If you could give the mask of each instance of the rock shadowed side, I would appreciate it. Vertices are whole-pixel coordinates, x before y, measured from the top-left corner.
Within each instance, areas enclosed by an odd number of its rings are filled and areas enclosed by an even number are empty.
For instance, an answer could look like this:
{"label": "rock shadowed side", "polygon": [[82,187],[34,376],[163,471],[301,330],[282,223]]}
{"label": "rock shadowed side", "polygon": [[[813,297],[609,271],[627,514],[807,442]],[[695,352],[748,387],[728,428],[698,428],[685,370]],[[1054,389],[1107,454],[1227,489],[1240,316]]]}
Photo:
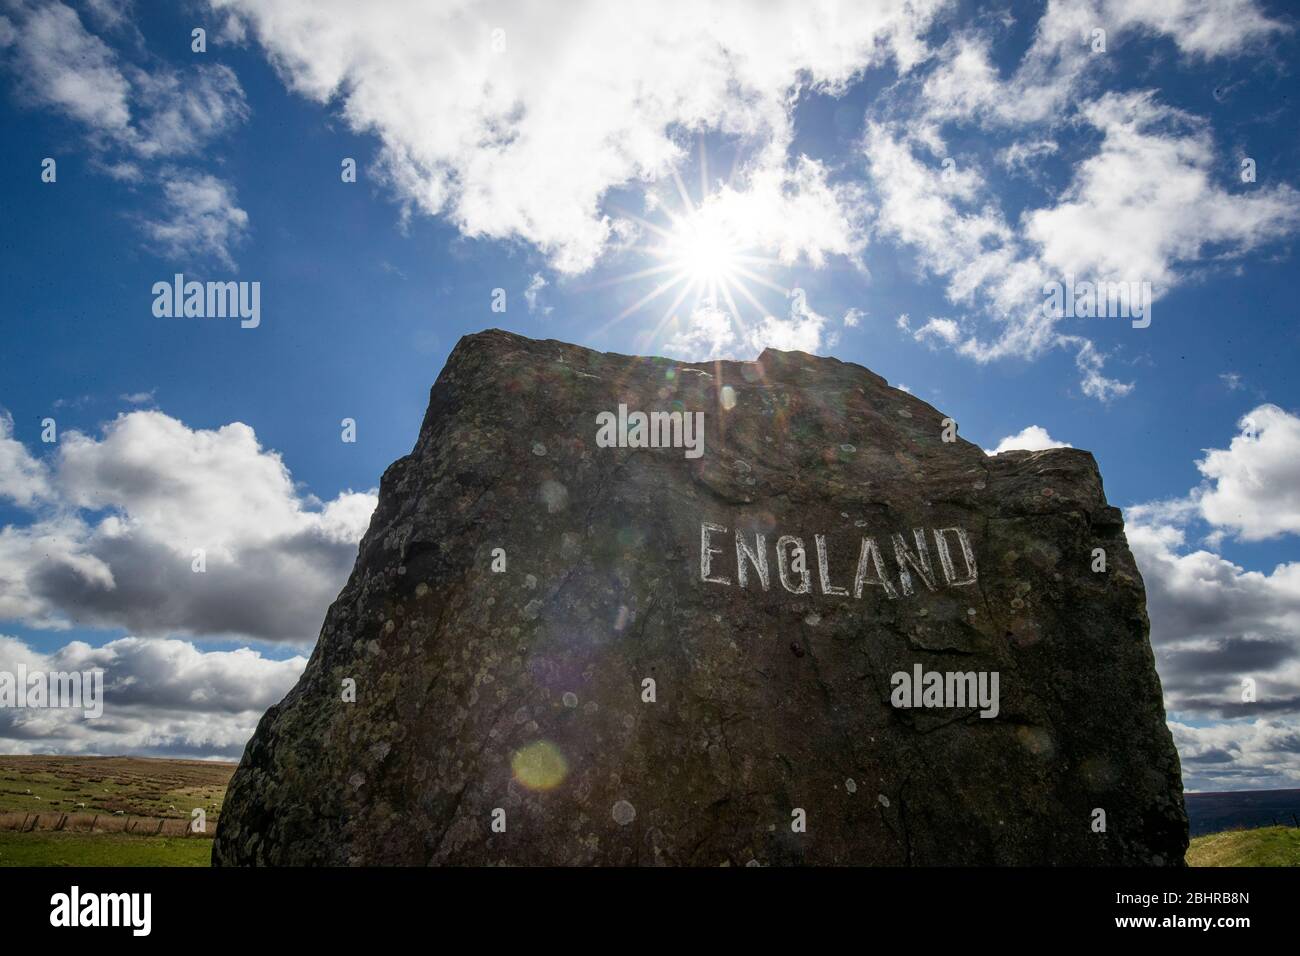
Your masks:
{"label": "rock shadowed side", "polygon": [[[944,441],[944,415],[856,364],[769,349],[755,362],[686,363],[608,354],[493,330],[461,339],[438,379],[414,450],[384,472],[377,507],[349,582],[331,607],[301,682],[263,717],[231,783],[214,844],[214,864],[564,864],[692,865],[885,864],[1181,864],[1188,840],[1180,773],[1149,643],[1143,584],[1091,454],[1069,448],[988,456],[966,440]],[[704,412],[704,454],[690,459],[682,448],[599,448],[597,414],[627,410]],[[895,707],[893,676],[921,672],[998,674],[998,709]],[[1106,571],[1091,570],[1096,548],[1105,551]],[[900,559],[894,535],[917,560]]]}

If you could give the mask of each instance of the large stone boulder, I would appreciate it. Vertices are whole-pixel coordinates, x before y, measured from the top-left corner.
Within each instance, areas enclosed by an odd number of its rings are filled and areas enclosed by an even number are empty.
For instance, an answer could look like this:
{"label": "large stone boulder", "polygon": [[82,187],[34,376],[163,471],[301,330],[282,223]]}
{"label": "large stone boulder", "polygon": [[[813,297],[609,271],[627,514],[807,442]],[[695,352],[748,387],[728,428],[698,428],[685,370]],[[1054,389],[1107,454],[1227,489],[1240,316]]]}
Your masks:
{"label": "large stone boulder", "polygon": [[384,472],[378,504],[350,580],[330,610],[300,683],[263,717],[232,781],[214,844],[214,864],[1181,864],[1188,839],[1180,775],[1149,642],[1143,584],[1091,454],[1070,448],[986,456],[934,408],[856,364],[769,349],[754,362],[689,363],[602,353],[493,330],[462,338],[436,382],[415,449]]}

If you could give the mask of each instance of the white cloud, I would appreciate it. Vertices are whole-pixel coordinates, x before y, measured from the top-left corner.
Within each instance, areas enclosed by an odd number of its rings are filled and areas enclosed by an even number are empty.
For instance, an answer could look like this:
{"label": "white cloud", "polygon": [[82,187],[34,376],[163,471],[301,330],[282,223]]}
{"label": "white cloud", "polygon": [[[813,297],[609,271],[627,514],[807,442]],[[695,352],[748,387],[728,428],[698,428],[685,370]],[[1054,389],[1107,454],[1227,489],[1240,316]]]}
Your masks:
{"label": "white cloud", "polygon": [[1075,363],[1080,375],[1080,386],[1083,393],[1088,396],[1104,402],[1129,394],[1134,388],[1134,383],[1124,383],[1101,374],[1104,360],[1091,341],[1079,336],[1062,336],[1058,337],[1058,345],[1075,348]]}
{"label": "white cloud", "polygon": [[1290,31],[1290,27],[1263,14],[1255,0],[1129,0],[1107,0],[1102,14],[1121,28],[1143,29],[1169,36],[1183,53],[1206,58],[1223,56],[1244,51],[1266,38],[1278,33]]}
{"label": "white cloud", "polygon": [[229,67],[219,64],[199,64],[186,74],[165,69],[131,71],[133,86],[140,101],[148,111],[140,124],[140,132],[131,145],[141,157],[180,156],[196,152],[209,142],[244,122],[250,113],[235,73]]}
{"label": "white cloud", "polygon": [[773,256],[784,265],[793,265],[803,260],[814,268],[821,268],[830,256],[842,256],[860,266],[859,256],[866,243],[866,221],[869,211],[861,186],[853,182],[829,183],[827,166],[802,155],[791,166],[785,163],[787,144],[779,139],[740,177],[740,184],[727,184],[710,195],[695,213],[696,218],[709,220],[719,233],[735,237],[754,253]]}
{"label": "white cloud", "polygon": [[865,317],[866,311],[855,308],[849,308],[845,313],[842,320],[845,328],[854,328],[860,325],[861,319]]}
{"label": "white cloud", "polygon": [[[1204,0],[1052,0],[1039,19],[1030,45],[1013,71],[1004,75],[994,51],[995,31],[959,31],[936,53],[934,66],[917,80],[904,79],[886,99],[887,121],[869,120],[863,140],[872,186],[865,199],[878,207],[873,234],[912,247],[922,270],[945,280],[947,299],[986,320],[954,341],[943,327],[930,325],[923,337],[944,342],[974,361],[1038,357],[1052,347],[1074,352],[1082,393],[1105,401],[1127,394],[1134,386],[1103,375],[1104,358],[1084,325],[1069,326],[1041,314],[1043,284],[1071,276],[1092,281],[1146,281],[1158,298],[1205,261],[1236,258],[1300,229],[1300,194],[1286,184],[1242,190],[1223,185],[1219,153],[1204,121],[1159,103],[1151,92],[1097,93],[1118,62],[1111,54],[1127,36],[1163,36],[1193,60],[1242,54],[1291,28],[1261,13],[1250,0],[1236,0],[1220,5]],[[995,156],[1010,171],[1032,171],[1031,163],[1050,155],[1073,155],[1061,136],[1082,126],[1101,132],[1100,143],[1073,169],[1068,187],[1049,204],[1009,220],[976,167],[963,160],[943,174],[947,126],[974,125],[1012,131],[1016,137]],[[1094,27],[1106,30],[1109,54],[1093,54],[1089,41]]]}
{"label": "white cloud", "polygon": [[[242,14],[283,78],[296,91],[323,104],[337,101],[351,129],[376,134],[382,144],[381,167],[406,207],[448,217],[466,236],[525,240],[544,252],[559,273],[588,270],[609,244],[619,224],[601,206],[611,189],[660,181],[686,157],[683,133],[711,130],[757,144],[732,189],[759,227],[749,237],[784,260],[852,254],[855,244],[853,194],[831,184],[820,163],[789,155],[796,88],[841,92],[865,68],[892,60],[905,71],[928,53],[920,38],[941,2],[896,0],[868,5],[772,4],[759,16],[743,1],[706,4],[683,0],[649,6],[590,2],[566,7],[565,17],[540,7],[501,2],[465,7],[414,2],[358,5],[351,2],[212,0],[214,7]],[[723,193],[720,205],[737,203]]]}
{"label": "white cloud", "polygon": [[1238,422],[1244,432],[1233,438],[1228,449],[1210,449],[1198,464],[1199,470],[1211,483],[1197,499],[1202,517],[1212,525],[1229,531],[1246,541],[1262,540],[1285,534],[1300,534],[1300,418],[1274,405],[1265,404],[1253,409]]}
{"label": "white cloud", "polygon": [[[958,33],[939,53],[939,65],[926,79],[921,89],[929,121],[974,120],[991,126],[1063,122],[1070,103],[1106,76],[1112,65],[1107,58],[1128,34],[1150,34],[1168,37],[1184,55],[1203,59],[1241,53],[1290,28],[1262,14],[1253,0],[1050,0],[1037,24],[1033,39],[1014,71],[1004,80],[994,61],[991,37],[973,32]],[[1104,29],[1107,53],[1092,52],[1093,30]]]}
{"label": "white cloud", "polygon": [[1058,441],[1052,438],[1046,429],[1037,425],[1029,425],[1019,433],[1002,438],[994,449],[990,451],[986,449],[987,454],[996,455],[1008,450],[1021,450],[1036,451],[1057,448],[1065,448],[1074,447],[1067,443]]}
{"label": "white cloud", "polygon": [[143,168],[140,164],[128,160],[116,161],[107,161],[97,158],[92,158],[90,163],[92,167],[111,178],[122,182],[137,183],[142,182],[145,174]]}
{"label": "white cloud", "polygon": [[[1174,738],[1182,759],[1185,786],[1202,790],[1296,786],[1300,779],[1300,733],[1294,719],[1300,711],[1300,563],[1280,564],[1269,574],[1247,570],[1207,550],[1185,550],[1183,530],[1172,525],[1145,521],[1126,509],[1126,535],[1145,583],[1152,642]],[[1247,677],[1255,682],[1255,702],[1242,702],[1242,681]],[[1217,720],[1211,726],[1193,726],[1189,721]]]}
{"label": "white cloud", "polygon": [[61,2],[38,6],[21,4],[11,7],[8,16],[0,16],[0,49],[7,49],[13,58],[10,65],[18,81],[20,95],[30,102],[54,107],[94,129],[114,133],[126,132],[130,119],[130,86],[117,68],[112,50],[98,38],[86,31],[75,11]]}
{"label": "white cloud", "polygon": [[1044,157],[1055,155],[1059,150],[1059,144],[1052,139],[1040,139],[1015,142],[998,152],[998,160],[1006,168],[1011,171],[1027,172],[1033,168],[1033,164]]}
{"label": "white cloud", "polygon": [[[749,332],[748,341],[754,353],[758,354],[768,347],[788,351],[801,351],[814,354],[823,348],[823,331],[827,319],[809,309],[793,313],[790,317],[782,319],[769,315],[765,316],[758,326]],[[833,344],[828,340],[825,344],[829,347]]]}
{"label": "white cloud", "polygon": [[126,17],[131,12],[132,0],[84,0],[84,5],[91,15],[104,29],[111,30],[126,25]]}
{"label": "white cloud", "polygon": [[[115,51],[87,29],[75,10],[62,3],[9,0],[7,16],[0,13],[0,58],[14,78],[19,99],[30,105],[60,112],[83,126],[90,146],[89,165],[115,179],[131,183],[163,182],[165,218],[141,221],[145,232],[163,254],[189,257],[210,255],[233,268],[230,250],[247,229],[248,215],[235,205],[233,187],[208,174],[172,168],[150,169],[151,162],[189,157],[205,151],[213,141],[245,121],[250,112],[235,72],[223,64],[196,63],[182,70],[152,59],[144,67],[124,62]],[[109,31],[123,27],[127,6],[98,0],[88,6],[93,19]],[[143,50],[143,38],[132,28],[136,46]]]}
{"label": "white cloud", "polygon": [[1191,116],[1156,103],[1151,93],[1109,94],[1083,108],[1082,117],[1104,134],[1099,152],[1076,167],[1073,181],[1056,205],[1025,215],[1025,237],[1039,248],[1043,266],[1058,278],[1068,273],[1094,280],[1150,281],[1160,293],[1177,279],[1177,264],[1200,260],[1208,247],[1216,247],[1218,256],[1239,256],[1265,243],[1289,234],[1300,225],[1300,194],[1286,185],[1233,194],[1213,184],[1212,169],[1220,162],[1206,126]]}
{"label": "white cloud", "polygon": [[1232,258],[1294,233],[1300,225],[1300,193],[1286,185],[1233,194],[1213,183],[1214,148],[1204,124],[1185,114],[1157,104],[1150,93],[1105,96],[1084,106],[1079,117],[1104,134],[1096,153],[1076,166],[1070,185],[1053,205],[1026,211],[1014,227],[1004,216],[977,170],[964,167],[946,175],[938,164],[922,162],[910,144],[906,127],[868,122],[863,146],[878,208],[875,233],[914,248],[922,270],[946,279],[945,295],[955,305],[969,308],[993,334],[965,333],[950,320],[932,320],[913,335],[940,341],[980,363],[1007,357],[1035,358],[1053,346],[1074,351],[1083,393],[1104,400],[1127,394],[1134,386],[1104,376],[1104,358],[1086,334],[1086,320],[1059,319],[1043,314],[1043,284],[1076,279],[1150,282],[1157,298],[1184,276],[1188,266],[1209,258]]}
{"label": "white cloud", "polygon": [[[1225,782],[1240,775],[1242,787],[1273,773],[1292,781],[1300,770],[1300,749],[1294,724],[1289,748],[1275,748],[1278,719],[1300,714],[1300,562],[1279,563],[1268,573],[1250,570],[1206,548],[1188,545],[1188,527],[1204,521],[1217,530],[1207,538],[1213,547],[1229,532],[1250,539],[1297,532],[1297,454],[1300,420],[1268,404],[1248,413],[1258,429],[1257,437],[1237,436],[1228,450],[1210,450],[1198,466],[1208,481],[1187,496],[1125,508],[1126,536],[1145,583],[1152,642],[1168,708],[1175,720],[1216,718],[1229,720],[1228,729],[1185,729],[1180,745],[1192,779]],[[1255,701],[1243,701],[1242,683],[1247,677],[1255,682]]]}
{"label": "white cloud", "polygon": [[[175,634],[310,643],[328,606],[343,585],[376,502],[375,493],[342,493],[319,509],[299,494],[278,454],[262,449],[250,427],[237,423],[214,430],[194,430],[158,411],[136,411],[116,418],[98,439],[70,431],[62,435],[44,495],[52,499],[30,524],[0,528],[0,617],[40,627],[120,627],[148,637]],[[195,548],[206,553],[206,573],[194,573],[191,568]]]}
{"label": "white cloud", "polygon": [[247,236],[249,215],[237,205],[237,199],[232,185],[211,175],[172,170],[163,184],[164,198],[163,214],[157,218],[144,220],[141,224],[146,235],[166,255],[189,261],[210,256],[231,269],[236,268],[231,250]]}
{"label": "white cloud", "polygon": [[[183,71],[155,61],[148,69],[122,63],[114,50],[87,29],[74,9],[60,2],[34,3],[12,0],[8,16],[0,16],[0,53],[8,60],[21,98],[30,104],[58,110],[85,126],[96,149],[118,148],[145,158],[191,154],[247,118],[248,108],[238,79],[226,65],[198,63]],[[92,3],[91,11],[107,30],[122,24],[124,10],[108,2]]]}
{"label": "white cloud", "polygon": [[1170,720],[1169,726],[1180,754],[1185,788],[1189,791],[1216,791],[1238,789],[1280,789],[1300,786],[1300,731],[1290,722],[1260,718],[1252,721],[1230,721],[1207,726],[1196,726]]}
{"label": "white cloud", "polygon": [[740,357],[737,351],[739,343],[734,321],[730,313],[710,302],[705,302],[693,310],[684,322],[673,316],[669,321],[670,336],[660,350],[666,355],[688,361],[702,361],[713,359]]}
{"label": "white cloud", "polygon": [[[539,271],[533,274],[524,294],[529,313],[535,313],[538,309],[540,292],[549,285]],[[552,311],[552,306],[542,306],[542,315],[549,315]]]}
{"label": "white cloud", "polygon": [[[1168,524],[1145,523],[1128,510],[1126,535],[1145,582],[1151,635],[1169,710],[1199,716],[1237,717],[1257,713],[1300,713],[1300,563],[1280,564],[1270,573],[1251,571],[1205,549],[1186,550],[1183,530]],[[1258,684],[1258,703],[1248,705],[1241,700],[1241,678],[1252,677]]]}
{"label": "white cloud", "polygon": [[668,322],[670,336],[660,350],[666,355],[689,361],[701,361],[720,358],[751,360],[768,347],[788,351],[802,351],[814,354],[835,345],[837,332],[828,332],[829,319],[811,308],[802,294],[792,298],[790,316],[782,318],[768,314],[755,324],[747,324],[711,301],[703,301],[689,313],[685,322],[674,316]]}
{"label": "white cloud", "polygon": [[913,332],[913,338],[922,342],[936,340],[952,346],[961,340],[961,330],[959,325],[955,320],[939,317],[931,317],[927,322]]}
{"label": "white cloud", "polygon": [[985,282],[991,282],[1009,266],[1013,256],[1007,247],[1014,237],[1013,231],[993,205],[974,206],[984,182],[975,170],[963,168],[945,176],[938,165],[928,166],[919,161],[908,147],[904,139],[888,126],[868,122],[863,147],[878,206],[874,226],[879,234],[915,248],[925,269],[948,279],[947,295],[953,302],[966,302]]}
{"label": "white cloud", "polygon": [[49,496],[50,492],[46,470],[40,461],[28,453],[26,447],[14,437],[14,420],[8,412],[0,410],[0,502],[7,499],[21,507],[26,507]]}
{"label": "white cloud", "polygon": [[41,708],[0,710],[0,742],[8,753],[84,753],[237,759],[264,711],[282,699],[304,670],[306,659],[300,655],[276,661],[249,649],[203,652],[189,642],[125,637],[95,648],[76,640],[49,654],[39,653],[17,638],[0,635],[0,669],[12,670],[22,663],[32,672],[104,670],[103,716],[87,720],[80,710]]}
{"label": "white cloud", "polygon": [[1263,404],[1244,414],[1237,423],[1242,432],[1232,438],[1227,449],[1205,449],[1205,457],[1195,463],[1205,480],[1184,497],[1133,506],[1127,511],[1140,521],[1183,527],[1194,521],[1202,521],[1214,529],[1209,541],[1216,544],[1227,534],[1245,541],[1261,541],[1287,534],[1300,534],[1300,417],[1271,404]]}

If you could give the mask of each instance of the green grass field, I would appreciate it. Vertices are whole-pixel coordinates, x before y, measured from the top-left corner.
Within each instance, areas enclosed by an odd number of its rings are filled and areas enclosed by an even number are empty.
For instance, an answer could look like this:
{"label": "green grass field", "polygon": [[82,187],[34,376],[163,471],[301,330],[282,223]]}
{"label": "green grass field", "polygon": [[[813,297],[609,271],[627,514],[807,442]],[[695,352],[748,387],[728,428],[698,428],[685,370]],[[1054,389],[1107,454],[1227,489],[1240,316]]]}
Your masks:
{"label": "green grass field", "polygon": [[0,867],[56,866],[129,867],[201,867],[210,865],[212,841],[207,839],[141,836],[115,833],[72,833],[41,831],[26,833],[0,831]]}
{"label": "green grass field", "polygon": [[1234,830],[1193,838],[1186,857],[1189,866],[1204,867],[1289,867],[1300,866],[1300,828],[1275,826],[1249,830]]}
{"label": "green grass field", "polygon": [[194,807],[205,809],[210,830],[216,824],[229,780],[235,770],[234,764],[184,760],[160,760],[130,757],[0,756],[0,812],[45,813],[89,812],[112,816],[119,811],[130,816],[188,820]]}

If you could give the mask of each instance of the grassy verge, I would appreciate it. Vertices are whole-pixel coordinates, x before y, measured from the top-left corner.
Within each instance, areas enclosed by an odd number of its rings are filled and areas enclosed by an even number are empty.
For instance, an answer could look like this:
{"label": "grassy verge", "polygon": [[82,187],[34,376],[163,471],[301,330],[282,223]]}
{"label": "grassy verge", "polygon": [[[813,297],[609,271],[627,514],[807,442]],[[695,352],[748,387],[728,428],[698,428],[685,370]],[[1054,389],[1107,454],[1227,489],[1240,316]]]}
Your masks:
{"label": "grassy verge", "polygon": [[30,833],[0,832],[0,867],[43,866],[157,866],[162,867],[185,866],[209,866],[212,847],[211,840],[199,838],[154,837],[104,833],[76,833],[35,831]]}
{"label": "grassy verge", "polygon": [[[0,866],[210,866],[211,840],[198,838],[156,837],[114,833],[76,833],[40,831],[25,833],[0,831]],[[1300,866],[1300,828],[1269,827],[1252,830],[1231,831],[1194,838],[1187,854],[1187,865],[1197,867]]]}
{"label": "grassy verge", "polygon": [[1251,867],[1256,866],[1275,867],[1300,866],[1300,829],[1278,826],[1247,830],[1234,830],[1193,838],[1186,857],[1187,865],[1199,867]]}

